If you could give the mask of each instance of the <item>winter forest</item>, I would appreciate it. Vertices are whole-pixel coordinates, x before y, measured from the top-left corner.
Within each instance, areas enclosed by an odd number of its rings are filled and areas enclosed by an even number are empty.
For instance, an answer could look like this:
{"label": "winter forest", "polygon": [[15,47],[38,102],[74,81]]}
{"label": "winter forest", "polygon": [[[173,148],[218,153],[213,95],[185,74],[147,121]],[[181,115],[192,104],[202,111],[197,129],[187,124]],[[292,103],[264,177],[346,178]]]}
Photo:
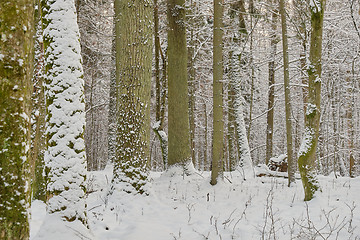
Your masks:
{"label": "winter forest", "polygon": [[136,240],[207,239],[211,240],[252,239],[339,239],[360,240],[360,0],[0,0],[0,240],[72,240],[83,239]]}

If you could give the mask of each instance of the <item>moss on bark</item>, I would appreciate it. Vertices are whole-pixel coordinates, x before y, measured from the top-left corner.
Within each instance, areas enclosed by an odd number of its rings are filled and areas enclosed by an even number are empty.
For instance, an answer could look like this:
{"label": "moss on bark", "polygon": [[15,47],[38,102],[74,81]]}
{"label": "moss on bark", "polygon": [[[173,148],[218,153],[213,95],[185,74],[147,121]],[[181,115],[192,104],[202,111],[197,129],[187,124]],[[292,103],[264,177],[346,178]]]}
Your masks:
{"label": "moss on bark", "polygon": [[168,0],[168,19],[169,23],[168,28],[168,138],[168,162],[169,166],[177,165],[181,165],[185,166],[191,159],[190,127],[189,122],[188,99],[187,63],[186,29],[185,24],[186,19],[185,14],[185,0]]}
{"label": "moss on bark", "polygon": [[32,0],[4,0],[0,2],[0,99],[0,239],[29,239],[28,209],[30,205],[29,166],[28,160],[29,136],[30,94],[31,79],[33,56],[32,52],[33,46],[33,38],[32,40],[34,19],[33,17],[34,5]]}

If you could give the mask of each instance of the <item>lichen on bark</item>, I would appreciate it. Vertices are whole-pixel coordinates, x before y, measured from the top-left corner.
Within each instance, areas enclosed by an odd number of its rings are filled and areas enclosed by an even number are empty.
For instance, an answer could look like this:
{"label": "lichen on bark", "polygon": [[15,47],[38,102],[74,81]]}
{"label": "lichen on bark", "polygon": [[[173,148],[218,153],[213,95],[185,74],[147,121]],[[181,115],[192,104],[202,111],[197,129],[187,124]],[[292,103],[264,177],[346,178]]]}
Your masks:
{"label": "lichen on bark", "polygon": [[[29,239],[28,209],[30,205],[29,162],[28,162],[30,114],[30,96],[33,55],[32,51],[33,45],[34,5],[32,0],[1,0],[0,5],[0,99],[0,239],[10,240],[17,239]],[[21,17],[18,15],[21,11]]]}

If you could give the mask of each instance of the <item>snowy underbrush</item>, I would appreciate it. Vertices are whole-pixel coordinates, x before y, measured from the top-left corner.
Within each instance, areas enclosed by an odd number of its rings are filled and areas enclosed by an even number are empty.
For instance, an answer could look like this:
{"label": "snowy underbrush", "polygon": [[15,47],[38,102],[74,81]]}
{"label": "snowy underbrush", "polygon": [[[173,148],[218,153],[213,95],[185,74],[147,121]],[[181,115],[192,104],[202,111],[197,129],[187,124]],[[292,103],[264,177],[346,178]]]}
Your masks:
{"label": "snowy underbrush", "polygon": [[[360,239],[360,178],[352,179],[348,178],[318,177],[323,191],[317,193],[316,198],[309,202],[303,202],[303,191],[300,179],[291,188],[287,187],[287,178],[261,177],[244,181],[241,175],[237,173],[226,173],[224,180],[213,186],[209,185],[210,177],[210,172],[194,172],[190,175],[182,174],[165,174],[152,172],[150,176],[151,180],[147,187],[148,196],[140,195],[131,195],[121,192],[114,192],[110,197],[108,193],[112,169],[108,168],[101,172],[89,172],[88,177],[87,214],[90,234],[84,234],[75,226],[70,225],[59,229],[56,234],[50,235],[51,225],[46,229],[49,233],[49,239],[81,239],[158,240],[203,239],[218,240],[242,239],[246,240],[259,239]],[[35,201],[32,208],[31,239],[36,239],[35,235],[40,232],[44,238],[46,232],[41,224],[45,216],[44,211],[44,204]]]}

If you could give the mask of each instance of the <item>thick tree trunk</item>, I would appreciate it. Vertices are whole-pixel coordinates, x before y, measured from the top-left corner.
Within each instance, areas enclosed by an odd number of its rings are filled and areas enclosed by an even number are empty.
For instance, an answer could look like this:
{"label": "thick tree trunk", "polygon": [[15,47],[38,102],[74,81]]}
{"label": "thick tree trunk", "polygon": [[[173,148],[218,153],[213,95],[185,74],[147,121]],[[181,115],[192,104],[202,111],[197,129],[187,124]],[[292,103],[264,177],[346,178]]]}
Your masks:
{"label": "thick tree trunk", "polygon": [[[78,28],[74,0],[65,0],[60,8],[55,0],[42,0],[44,36],[45,63],[46,102],[47,106],[47,119],[48,126],[46,131],[47,137],[47,150],[45,156],[45,162],[48,175],[48,184],[47,188],[48,206],[47,210],[50,214],[57,213],[66,221],[73,221],[77,219],[86,224],[85,205],[84,198],[85,194],[86,163],[84,138],[85,118],[84,85],[81,58]],[[69,29],[69,25],[64,24],[62,19],[66,19],[71,22],[73,27]],[[53,29],[58,29],[55,35]]]}
{"label": "thick tree trunk", "polygon": [[116,60],[117,110],[117,145],[114,166],[113,189],[118,191],[122,190],[129,193],[134,192],[144,193],[143,186],[146,182],[147,176],[146,163],[150,158],[149,152],[150,138],[150,108],[151,76],[152,48],[152,21],[153,17],[152,5],[148,1],[140,0],[129,0],[125,1],[115,0],[115,7],[116,20],[115,25]]}
{"label": "thick tree trunk", "polygon": [[169,23],[168,30],[168,135],[169,139],[168,144],[168,160],[169,166],[180,165],[186,167],[191,163],[191,155],[190,132],[188,106],[188,93],[187,70],[187,54],[185,20],[185,0],[168,0],[168,19]]}
{"label": "thick tree trunk", "polygon": [[[1,0],[0,5],[0,76],[0,177],[0,239],[9,240],[17,239],[24,240],[29,238],[28,210],[30,203],[29,173],[30,169],[28,155],[30,124],[29,118],[30,113],[31,80],[33,64],[33,53],[34,13],[34,1],[30,0]],[[21,17],[19,17],[19,11],[21,8]]]}
{"label": "thick tree trunk", "polygon": [[212,159],[211,184],[215,185],[220,172],[222,171],[223,155],[223,142],[224,136],[223,131],[224,127],[223,116],[223,83],[222,85],[223,77],[223,56],[222,52],[223,36],[223,4],[222,0],[214,0],[214,25],[213,48],[213,125],[212,148]]}
{"label": "thick tree trunk", "polygon": [[319,188],[319,184],[316,175],[316,154],[319,132],[320,119],[321,81],[321,67],[322,45],[323,19],[324,16],[325,0],[321,0],[310,6],[311,16],[311,36],[309,60],[310,64],[308,70],[309,79],[308,100],[305,119],[305,131],[298,155],[298,160],[299,168],[303,184],[305,195],[305,201],[309,201],[313,198],[315,193]]}

